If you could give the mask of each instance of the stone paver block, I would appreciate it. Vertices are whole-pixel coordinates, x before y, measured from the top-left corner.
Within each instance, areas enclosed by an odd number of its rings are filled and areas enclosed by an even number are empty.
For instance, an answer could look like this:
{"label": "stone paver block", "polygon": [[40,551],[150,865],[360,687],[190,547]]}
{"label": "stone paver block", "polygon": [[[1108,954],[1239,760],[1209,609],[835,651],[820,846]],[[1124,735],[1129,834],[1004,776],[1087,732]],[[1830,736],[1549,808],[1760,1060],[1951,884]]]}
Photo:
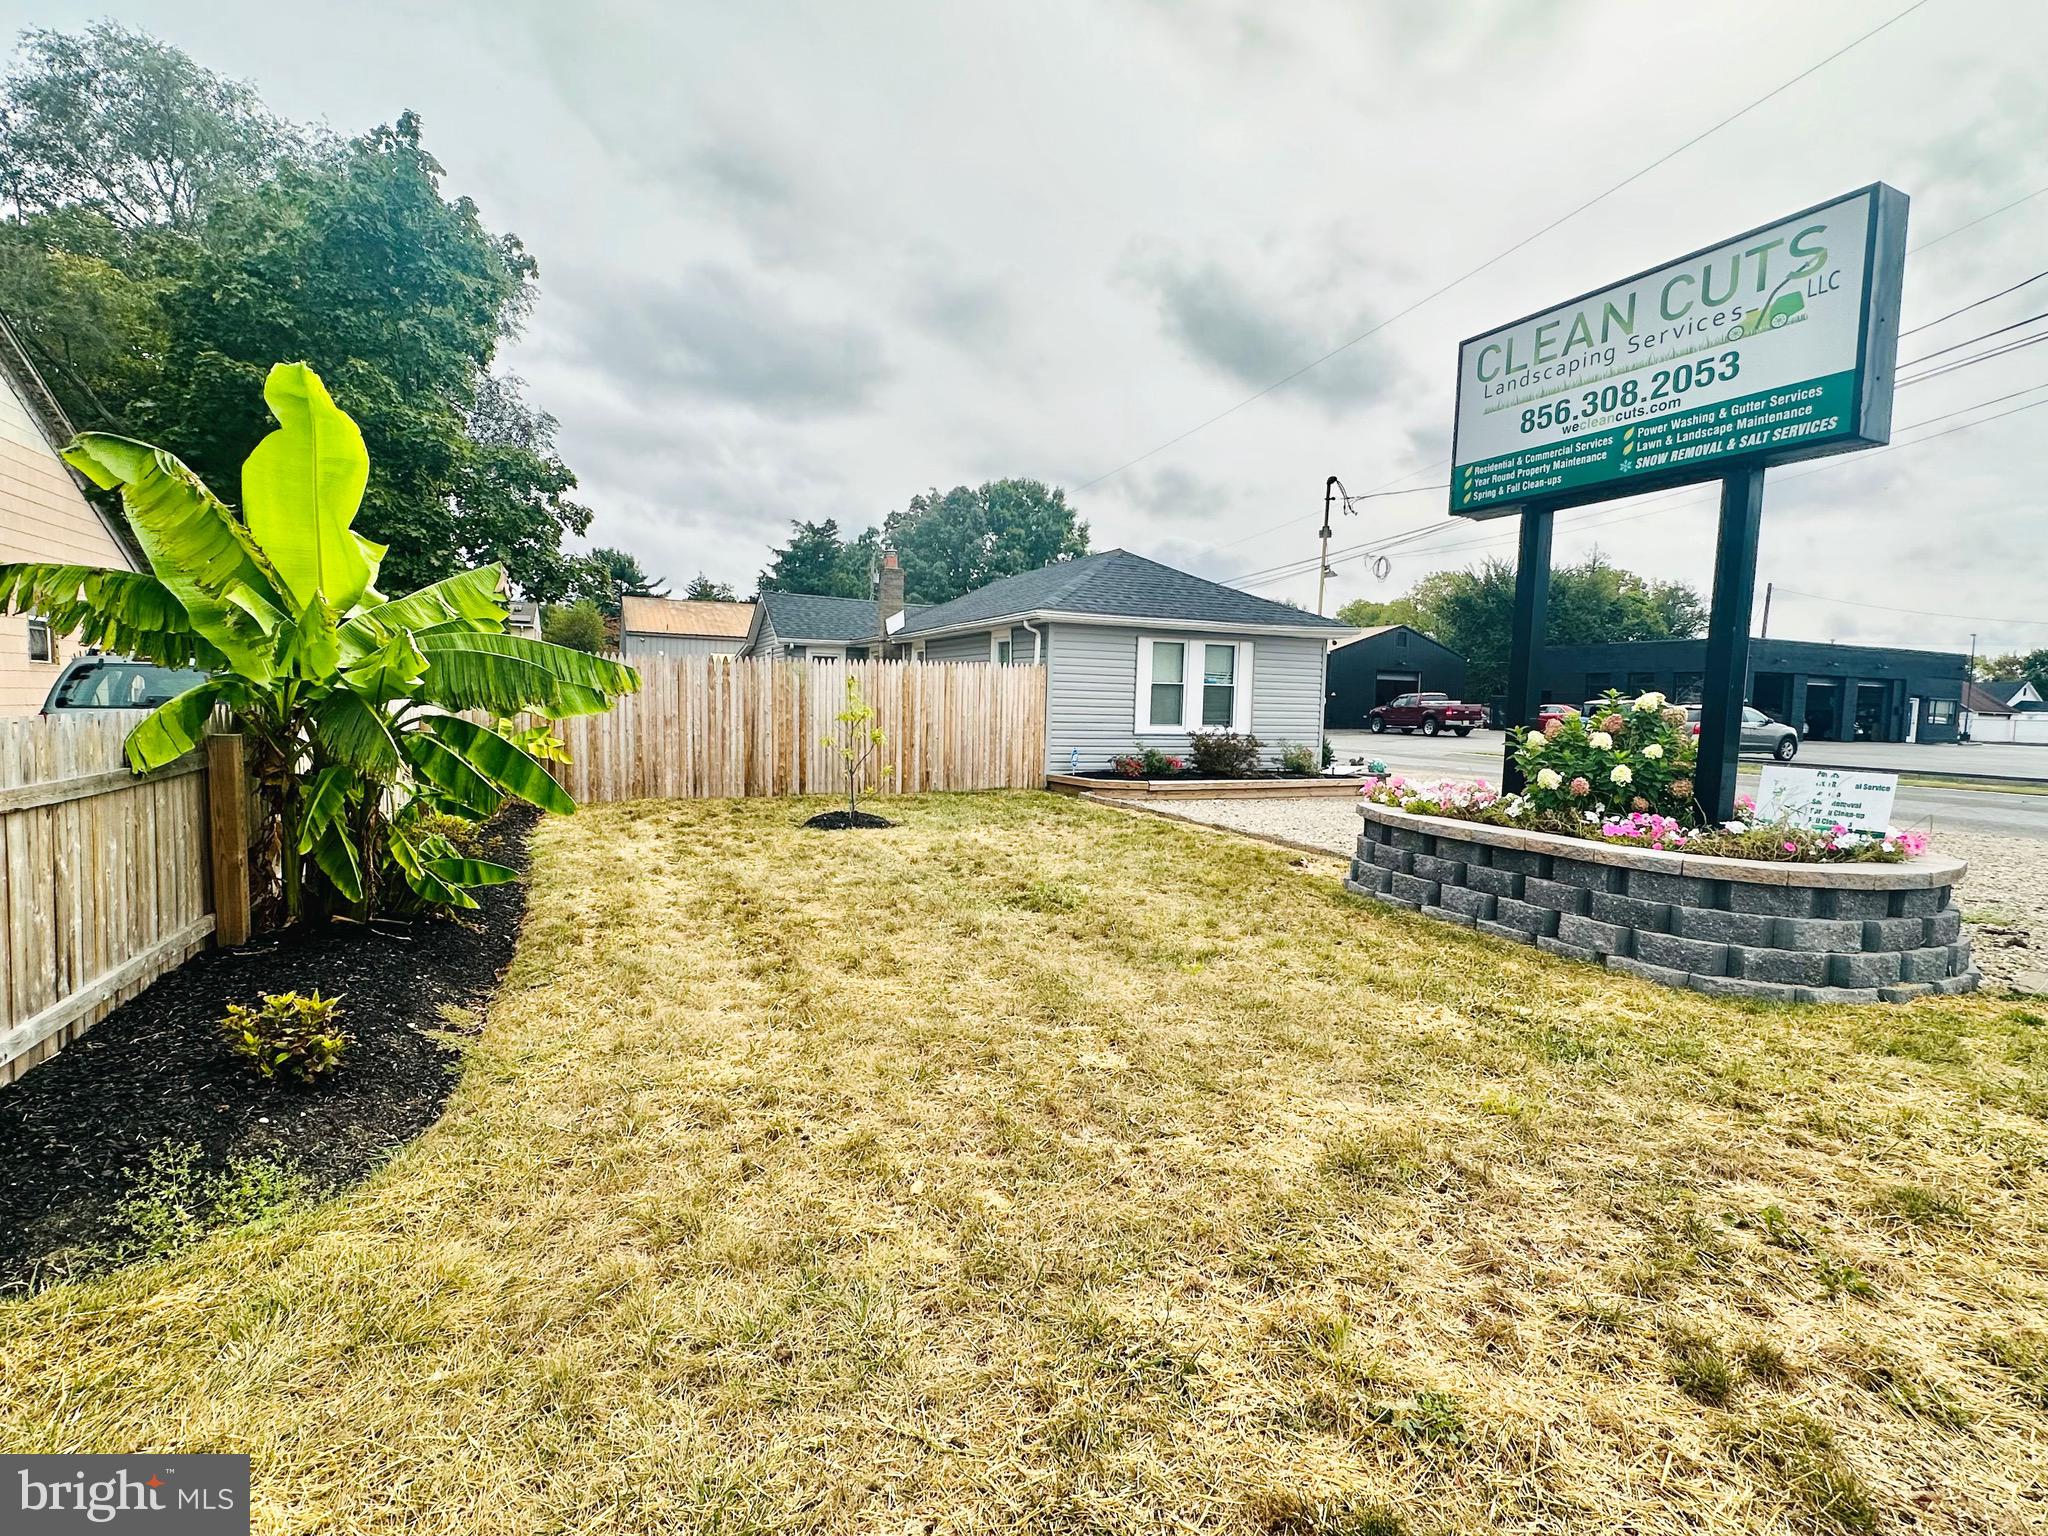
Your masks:
{"label": "stone paver block", "polygon": [[1799,989],[1789,985],[1739,977],[1718,976],[1695,973],[1689,976],[1689,984],[1692,989],[1708,995],[1786,1002],[1796,1001]]}
{"label": "stone paver block", "polygon": [[1469,865],[1485,865],[1487,850],[1486,845],[1455,837],[1437,836],[1434,852],[1437,857]]}
{"label": "stone paver block", "polygon": [[1793,987],[1794,1001],[1805,1003],[1872,1004],[1879,1001],[1877,988]]}
{"label": "stone paver block", "polygon": [[1939,912],[1922,920],[1925,925],[1925,945],[1952,944],[1960,938],[1962,925],[1962,914],[1959,906],[1950,905]]}
{"label": "stone paver block", "polygon": [[1418,906],[1438,904],[1439,886],[1437,882],[1402,873],[1391,873],[1389,887],[1392,893],[1404,902],[1411,902]]}
{"label": "stone paver block", "polygon": [[1568,943],[1547,935],[1537,935],[1535,941],[1536,945],[1547,953],[1570,959],[1598,963],[1601,957],[1593,950]]}
{"label": "stone paver block", "polygon": [[1814,916],[1816,891],[1802,888],[1729,882],[1727,907],[1734,911],[1797,918],[1808,918]]}
{"label": "stone paver block", "polygon": [[1493,867],[1467,865],[1465,879],[1470,888],[1498,896],[1521,898],[1525,877],[1519,872]]}
{"label": "stone paver block", "polygon": [[1627,957],[1633,953],[1633,935],[1631,930],[1617,925],[1603,923],[1572,913],[1562,913],[1559,918],[1558,937],[1565,944],[1603,955],[1619,954]]}
{"label": "stone paver block", "polygon": [[1529,875],[1525,879],[1522,899],[1532,904],[1548,907],[1563,913],[1583,914],[1588,910],[1589,894],[1584,888]]}
{"label": "stone paver block", "polygon": [[1947,946],[1928,947],[1902,951],[1902,979],[1909,982],[1931,982],[1944,979],[1951,974],[1952,948]]}
{"label": "stone paver block", "polygon": [[1543,875],[1545,865],[1545,855],[1527,850],[1496,847],[1491,849],[1491,867],[1509,870],[1527,875]]}
{"label": "stone paver block", "polygon": [[1890,915],[1903,917],[1935,915],[1949,905],[1949,895],[1952,888],[1947,886],[1936,886],[1892,892],[1893,908]]}
{"label": "stone paver block", "polygon": [[1426,853],[1430,851],[1430,835],[1412,829],[1395,827],[1391,830],[1390,841],[1395,847],[1409,851]]}
{"label": "stone paver block", "polygon": [[1376,899],[1392,906],[1404,908],[1411,911],[1420,911],[1422,902],[1405,900],[1390,889],[1386,891],[1369,891]]}
{"label": "stone paver block", "polygon": [[1827,984],[1830,972],[1830,956],[1821,953],[1730,945],[1727,951],[1729,973],[1745,979],[1790,985],[1822,986]]}
{"label": "stone paver block", "polygon": [[1688,938],[1759,947],[1770,947],[1776,918],[1765,914],[1741,913],[1687,906],[1673,906],[1671,910],[1671,931]]}
{"label": "stone paver block", "polygon": [[1370,856],[1373,862],[1380,867],[1404,873],[1408,871],[1412,856],[1408,851],[1396,848],[1390,844],[1376,843],[1373,847]]}
{"label": "stone paver block", "polygon": [[1430,854],[1416,853],[1412,856],[1410,870],[1415,876],[1443,884],[1461,884],[1465,874],[1465,867],[1462,863]]}
{"label": "stone paver block", "polygon": [[1717,881],[1689,876],[1673,875],[1655,871],[1629,870],[1626,887],[1629,895],[1656,902],[1702,907],[1717,906]]}
{"label": "stone paver block", "polygon": [[1900,982],[1902,973],[1902,956],[1896,952],[1837,954],[1830,956],[1830,981],[1835,987],[1865,989],[1886,986]]}
{"label": "stone paver block", "polygon": [[1727,971],[1727,946],[1709,941],[1693,940],[1673,935],[1650,932],[1638,932],[1635,937],[1634,952],[1636,957],[1648,963],[1696,975],[1720,976]]}
{"label": "stone paver block", "polygon": [[1578,886],[1592,892],[1612,891],[1618,888],[1616,878],[1621,872],[1613,866],[1560,857],[1553,857],[1549,879],[1560,883]]}
{"label": "stone paver block", "polygon": [[1895,984],[1878,988],[1880,1001],[1895,1003],[1909,1001],[1917,997],[1934,994],[1935,988],[1931,982],[1902,981]]}
{"label": "stone paver block", "polygon": [[1916,917],[1868,919],[1864,921],[1862,947],[1868,951],[1901,950],[1922,947],[1925,919]]}
{"label": "stone paver block", "polygon": [[1689,977],[1686,972],[1648,963],[1622,955],[1609,954],[1606,958],[1608,968],[1617,972],[1670,987],[1685,988]]}
{"label": "stone paver block", "polygon": [[1555,909],[1542,907],[1516,899],[1500,897],[1496,899],[1495,921],[1534,934],[1555,935],[1560,916]]}
{"label": "stone paver block", "polygon": [[1475,918],[1471,915],[1451,908],[1425,904],[1419,909],[1423,915],[1469,928],[1475,926]]}
{"label": "stone paver block", "polygon": [[1892,916],[1892,892],[1880,890],[1837,889],[1829,892],[1823,904],[1825,916],[1843,919],[1872,919]]}
{"label": "stone paver block", "polygon": [[[1945,995],[1964,993],[1976,990],[1981,980],[1981,973],[1972,967],[1952,976],[1944,978],[1934,984],[1934,989],[1938,994]],[[2043,995],[2048,995],[2048,976],[2041,973],[2026,973],[2033,975],[2041,985],[2040,990]]]}
{"label": "stone paver block", "polygon": [[1494,918],[1496,897],[1488,893],[1459,886],[1446,884],[1441,887],[1439,901],[1441,906],[1463,915],[1469,920]]}
{"label": "stone paver block", "polygon": [[1772,948],[1829,952],[1856,950],[1862,948],[1863,926],[1860,920],[1781,917],[1774,922]]}
{"label": "stone paver block", "polygon": [[1537,935],[1532,931],[1514,927],[1495,921],[1479,920],[1474,924],[1477,930],[1495,937],[1509,940],[1526,945],[1533,944]]}
{"label": "stone paver block", "polygon": [[1667,930],[1672,909],[1662,903],[1625,895],[1618,895],[1596,890],[1591,895],[1590,915],[1600,921],[1624,925],[1642,932],[1662,932]]}
{"label": "stone paver block", "polygon": [[1955,944],[1948,946],[1950,959],[1947,969],[1949,975],[1956,975],[1973,968],[1973,942],[1969,937],[1965,937]]}

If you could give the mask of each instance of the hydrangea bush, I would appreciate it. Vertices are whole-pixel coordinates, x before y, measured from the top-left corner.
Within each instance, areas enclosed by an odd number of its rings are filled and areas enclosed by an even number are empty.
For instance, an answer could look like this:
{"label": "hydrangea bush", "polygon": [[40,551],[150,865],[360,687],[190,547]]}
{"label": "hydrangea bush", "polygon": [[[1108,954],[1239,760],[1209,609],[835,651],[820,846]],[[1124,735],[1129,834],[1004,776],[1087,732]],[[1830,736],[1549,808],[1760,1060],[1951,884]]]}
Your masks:
{"label": "hydrangea bush", "polygon": [[1484,780],[1415,784],[1375,762],[1361,789],[1362,798],[1418,814],[1476,821],[1659,850],[1777,862],[1903,861],[1926,852],[1927,839],[1911,831],[1858,832],[1839,824],[1825,831],[1755,820],[1755,803],[1747,794],[1736,798],[1737,817],[1717,826],[1703,826],[1692,783],[1696,751],[1685,710],[1670,706],[1661,694],[1649,693],[1628,702],[1611,693],[1600,712],[1550,721],[1543,730],[1517,731],[1515,759],[1527,782],[1522,793],[1504,793]]}

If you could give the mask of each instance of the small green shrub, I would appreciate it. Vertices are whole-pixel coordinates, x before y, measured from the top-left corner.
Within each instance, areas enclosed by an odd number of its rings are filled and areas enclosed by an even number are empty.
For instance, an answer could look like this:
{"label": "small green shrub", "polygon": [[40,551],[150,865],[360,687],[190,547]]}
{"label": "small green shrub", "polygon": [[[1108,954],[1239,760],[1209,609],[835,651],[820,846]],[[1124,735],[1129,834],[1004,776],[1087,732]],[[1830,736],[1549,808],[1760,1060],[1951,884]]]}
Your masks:
{"label": "small green shrub", "polygon": [[408,819],[407,828],[416,844],[431,836],[443,837],[460,857],[473,859],[487,856],[481,824],[460,816],[438,812],[421,812]]}
{"label": "small green shrub", "polygon": [[1202,731],[1191,737],[1190,756],[1194,770],[1200,777],[1221,778],[1243,778],[1255,774],[1259,767],[1259,753],[1264,744],[1253,734],[1222,731]]}
{"label": "small green shrub", "polygon": [[348,1034],[335,1023],[340,998],[322,998],[316,991],[304,997],[295,991],[262,995],[258,1009],[232,1003],[220,1024],[231,1052],[248,1059],[254,1070],[267,1079],[285,1077],[309,1086],[338,1067],[350,1041]]}
{"label": "small green shrub", "polygon": [[197,1168],[202,1149],[195,1143],[171,1142],[153,1148],[114,1211],[115,1234],[106,1255],[116,1262],[153,1261],[171,1256],[212,1231],[245,1225],[288,1210],[305,1197],[303,1182],[287,1168],[263,1158],[236,1157],[220,1172],[208,1174]]}
{"label": "small green shrub", "polygon": [[1184,772],[1185,764],[1181,757],[1168,754],[1156,748],[1148,747],[1141,752],[1141,761],[1145,775],[1149,777],[1160,777],[1178,774]]}
{"label": "small green shrub", "polygon": [[1281,765],[1286,772],[1294,775],[1313,776],[1319,772],[1319,763],[1315,749],[1308,744],[1286,744],[1281,753]]}
{"label": "small green shrub", "polygon": [[543,638],[549,643],[593,654],[601,652],[607,648],[608,634],[604,615],[594,602],[584,599],[572,604],[546,608],[542,616]]}
{"label": "small green shrub", "polygon": [[1113,756],[1110,760],[1111,771],[1121,777],[1135,780],[1146,776],[1145,757],[1138,754],[1123,754]]}

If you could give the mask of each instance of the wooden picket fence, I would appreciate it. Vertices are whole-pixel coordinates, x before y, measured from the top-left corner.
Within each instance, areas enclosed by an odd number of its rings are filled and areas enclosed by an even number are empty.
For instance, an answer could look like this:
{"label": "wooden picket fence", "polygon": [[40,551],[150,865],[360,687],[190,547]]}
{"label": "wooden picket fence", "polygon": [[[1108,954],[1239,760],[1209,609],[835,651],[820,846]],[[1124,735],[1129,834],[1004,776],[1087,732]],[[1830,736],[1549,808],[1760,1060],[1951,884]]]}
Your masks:
{"label": "wooden picket fence", "polygon": [[0,913],[4,913],[4,944],[0,944],[0,1085],[13,1080],[203,947],[214,930],[207,754],[199,751],[142,780],[132,776],[123,755],[123,742],[137,716],[126,711],[0,722]]}
{"label": "wooden picket fence", "polygon": [[843,793],[845,763],[823,743],[846,704],[847,678],[856,680],[886,738],[877,763],[888,771],[872,780],[884,793],[1042,787],[1045,780],[1045,673],[1041,666],[893,661],[783,661],[702,656],[635,659],[643,685],[605,714],[564,720],[557,731],[573,758],[559,777],[578,802]]}

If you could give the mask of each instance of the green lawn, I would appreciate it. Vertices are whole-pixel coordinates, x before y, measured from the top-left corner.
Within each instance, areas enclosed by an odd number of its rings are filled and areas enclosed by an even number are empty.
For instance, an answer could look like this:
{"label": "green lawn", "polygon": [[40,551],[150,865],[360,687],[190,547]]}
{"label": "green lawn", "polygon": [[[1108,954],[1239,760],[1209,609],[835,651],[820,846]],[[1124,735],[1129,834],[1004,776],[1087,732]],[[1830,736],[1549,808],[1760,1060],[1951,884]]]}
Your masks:
{"label": "green lawn", "polygon": [[249,1449],[261,1531],[418,1532],[1541,1532],[2022,1531],[2048,1516],[2048,1027],[1991,998],[1801,1012],[1679,995],[1464,934],[1343,895],[1334,862],[1051,796],[1009,794],[879,802],[901,827],[849,835],[797,828],[822,802],[653,803],[590,810],[539,832],[527,934],[444,1121],[359,1191],[146,1267],[0,1306],[0,1450]]}

